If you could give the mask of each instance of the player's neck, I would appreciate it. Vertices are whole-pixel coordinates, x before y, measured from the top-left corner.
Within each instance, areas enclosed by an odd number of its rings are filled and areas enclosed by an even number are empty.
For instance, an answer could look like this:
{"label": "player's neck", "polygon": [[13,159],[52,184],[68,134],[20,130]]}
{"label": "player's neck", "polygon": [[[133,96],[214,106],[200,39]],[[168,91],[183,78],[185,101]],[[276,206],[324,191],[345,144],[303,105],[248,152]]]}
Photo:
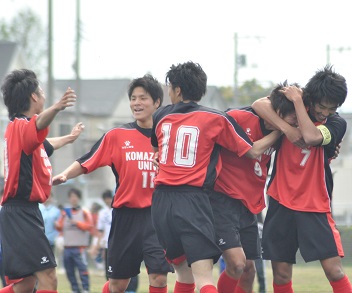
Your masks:
{"label": "player's neck", "polygon": [[144,128],[147,129],[152,128],[153,122],[152,118],[144,121],[141,120],[137,120],[137,124],[140,128]]}

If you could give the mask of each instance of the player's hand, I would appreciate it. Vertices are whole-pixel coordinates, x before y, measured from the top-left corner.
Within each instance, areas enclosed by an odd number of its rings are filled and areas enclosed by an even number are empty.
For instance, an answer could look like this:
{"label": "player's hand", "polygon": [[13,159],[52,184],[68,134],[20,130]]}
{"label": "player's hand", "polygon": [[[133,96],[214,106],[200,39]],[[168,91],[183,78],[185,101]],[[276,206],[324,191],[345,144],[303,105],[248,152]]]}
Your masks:
{"label": "player's hand", "polygon": [[59,111],[63,110],[67,107],[69,107],[74,106],[76,101],[77,97],[74,90],[73,90],[69,87],[66,91],[62,98],[53,106]]}
{"label": "player's hand", "polygon": [[307,147],[307,146],[299,129],[294,127],[291,127],[284,133],[289,141],[302,149]]}
{"label": "player's hand", "polygon": [[159,152],[155,152],[154,157],[152,162],[154,166],[156,169],[157,171],[159,168]]}
{"label": "player's hand", "polygon": [[85,127],[83,123],[81,122],[80,122],[76,124],[73,128],[70,135],[71,135],[72,139],[73,139],[72,142],[76,140],[84,129]]}
{"label": "player's hand", "polygon": [[287,99],[293,102],[299,100],[299,99],[302,100],[303,95],[303,91],[302,89],[295,86],[287,86],[289,87],[285,87],[279,91],[281,92],[285,95]]}
{"label": "player's hand", "polygon": [[341,146],[341,143],[336,146],[334,157],[333,155],[332,159],[336,159],[339,155]]}
{"label": "player's hand", "polygon": [[52,184],[53,186],[61,184],[66,182],[67,181],[67,177],[63,174],[59,174],[59,175],[54,176],[52,180]]}

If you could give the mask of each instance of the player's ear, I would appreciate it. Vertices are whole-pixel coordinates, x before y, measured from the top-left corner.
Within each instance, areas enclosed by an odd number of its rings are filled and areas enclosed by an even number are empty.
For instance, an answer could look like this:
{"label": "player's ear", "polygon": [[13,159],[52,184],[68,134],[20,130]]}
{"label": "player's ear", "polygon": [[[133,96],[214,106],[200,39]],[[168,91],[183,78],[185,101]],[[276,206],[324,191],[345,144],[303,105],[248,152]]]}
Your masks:
{"label": "player's ear", "polygon": [[35,101],[36,103],[38,100],[38,96],[34,91],[31,95],[31,100]]}
{"label": "player's ear", "polygon": [[161,101],[159,97],[155,102],[154,104],[156,107],[156,109],[160,107]]}

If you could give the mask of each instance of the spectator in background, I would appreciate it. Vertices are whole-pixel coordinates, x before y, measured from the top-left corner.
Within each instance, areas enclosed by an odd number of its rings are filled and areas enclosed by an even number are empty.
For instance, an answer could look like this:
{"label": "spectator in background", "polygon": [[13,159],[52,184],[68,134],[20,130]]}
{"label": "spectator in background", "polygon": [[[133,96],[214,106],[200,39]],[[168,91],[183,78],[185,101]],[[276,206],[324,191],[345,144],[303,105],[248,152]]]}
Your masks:
{"label": "spectator in background", "polygon": [[92,254],[96,256],[101,248],[103,252],[104,265],[106,278],[108,281],[107,270],[107,265],[106,260],[107,254],[108,240],[112,219],[112,206],[113,194],[111,190],[105,190],[102,194],[102,198],[105,204],[105,206],[99,211],[97,219],[97,224],[96,228],[98,232],[98,238],[95,244],[92,248]]}
{"label": "spectator in background", "polygon": [[89,248],[88,252],[94,263],[96,269],[101,270],[104,268],[103,263],[103,251],[101,247],[99,245],[99,234],[100,234],[97,228],[98,216],[99,213],[102,208],[102,207],[99,203],[95,202],[93,202],[90,210],[92,218],[93,226],[91,232],[90,248]]}
{"label": "spectator in background", "polygon": [[81,207],[80,204],[82,196],[80,190],[73,188],[68,191],[70,207],[63,209],[62,217],[55,223],[58,230],[63,232],[64,244],[64,265],[67,277],[71,285],[72,293],[81,293],[80,287],[77,281],[75,271],[77,267],[80,276],[83,293],[88,293],[90,288],[86,252],[86,248],[88,247],[90,238],[90,232],[93,226],[91,214],[88,210]]}
{"label": "spectator in background", "polygon": [[56,221],[60,218],[61,212],[59,208],[54,204],[53,196],[52,192],[46,202],[39,204],[39,208],[42,214],[44,222],[45,233],[54,252],[55,254],[55,245],[56,239],[59,234],[59,233],[55,226]]}

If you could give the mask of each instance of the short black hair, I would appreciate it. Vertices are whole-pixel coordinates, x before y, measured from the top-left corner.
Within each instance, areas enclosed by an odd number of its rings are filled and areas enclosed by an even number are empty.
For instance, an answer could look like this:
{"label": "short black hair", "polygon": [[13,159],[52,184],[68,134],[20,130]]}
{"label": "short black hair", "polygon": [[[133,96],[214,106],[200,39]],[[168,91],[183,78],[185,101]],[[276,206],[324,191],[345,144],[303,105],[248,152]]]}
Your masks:
{"label": "short black hair", "polygon": [[102,194],[102,199],[107,199],[107,198],[111,199],[113,196],[112,191],[109,189],[105,190]]}
{"label": "short black hair", "polygon": [[309,80],[304,89],[305,97],[310,101],[311,105],[314,105],[326,101],[330,103],[335,103],[339,107],[344,103],[347,96],[347,84],[345,78],[341,75],[337,73],[333,70],[333,66],[327,64],[323,69],[316,71],[315,75]]}
{"label": "short black hair", "polygon": [[30,98],[33,93],[38,93],[39,82],[36,75],[32,70],[26,69],[21,69],[19,70],[15,70],[8,74],[5,78],[3,83],[1,87],[4,103],[8,110],[8,117],[11,119],[22,114],[24,112],[29,110],[30,106]]}
{"label": "short black hair", "polygon": [[71,188],[68,192],[68,197],[72,196],[70,195],[72,194],[76,194],[79,199],[83,198],[82,197],[82,195],[81,190],[80,190],[76,188]]}
{"label": "short black hair", "polygon": [[294,112],[295,112],[295,108],[293,102],[292,102],[286,98],[285,94],[280,91],[285,87],[292,86],[300,87],[301,86],[297,83],[288,84],[287,80],[286,80],[282,83],[278,83],[271,92],[269,98],[271,102],[272,106],[275,111],[280,113],[281,117],[284,117]]}
{"label": "short black hair", "polygon": [[181,91],[184,100],[200,101],[205,94],[207,89],[207,76],[200,64],[189,61],[184,63],[171,66],[169,70],[166,74],[165,83],[171,85],[174,90],[178,86]]}
{"label": "short black hair", "polygon": [[134,89],[137,87],[142,87],[152,98],[154,102],[154,104],[160,99],[160,103],[159,107],[162,105],[163,101],[163,97],[164,93],[161,85],[156,78],[149,74],[147,74],[142,77],[134,79],[132,81],[129,86],[128,93],[129,98],[130,100]]}

